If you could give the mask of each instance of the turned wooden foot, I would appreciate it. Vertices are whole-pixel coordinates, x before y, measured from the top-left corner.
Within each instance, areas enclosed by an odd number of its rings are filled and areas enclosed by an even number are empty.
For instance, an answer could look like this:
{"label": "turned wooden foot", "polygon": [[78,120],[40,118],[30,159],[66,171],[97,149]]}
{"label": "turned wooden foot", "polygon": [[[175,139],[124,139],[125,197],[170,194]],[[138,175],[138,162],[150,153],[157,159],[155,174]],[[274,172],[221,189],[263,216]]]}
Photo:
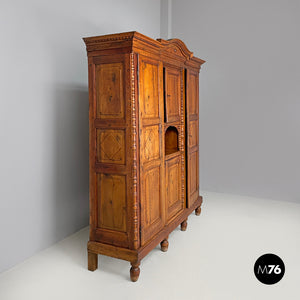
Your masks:
{"label": "turned wooden foot", "polygon": [[201,207],[200,206],[195,209],[195,213],[198,217],[200,215],[201,211]]}
{"label": "turned wooden foot", "polygon": [[131,263],[130,275],[131,281],[136,282],[138,280],[140,273],[140,267],[139,269],[140,263],[138,262],[134,262],[136,263]]}
{"label": "turned wooden foot", "polygon": [[186,231],[187,225],[187,219],[185,220],[181,223],[181,231]]}
{"label": "turned wooden foot", "polygon": [[166,239],[165,239],[160,243],[161,247],[161,251],[166,252],[167,252],[169,244],[168,239],[167,237]]}
{"label": "turned wooden foot", "polygon": [[93,253],[89,252],[88,253],[88,270],[93,271],[95,271],[97,269],[98,265],[98,254]]}

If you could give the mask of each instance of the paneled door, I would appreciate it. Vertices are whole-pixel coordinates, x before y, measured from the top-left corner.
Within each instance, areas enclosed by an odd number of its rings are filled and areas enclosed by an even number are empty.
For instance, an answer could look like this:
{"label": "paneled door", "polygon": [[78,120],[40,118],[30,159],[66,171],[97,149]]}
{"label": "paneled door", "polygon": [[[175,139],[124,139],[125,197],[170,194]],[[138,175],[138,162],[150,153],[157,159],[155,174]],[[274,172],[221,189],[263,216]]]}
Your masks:
{"label": "paneled door", "polygon": [[165,222],[164,177],[162,128],[163,117],[162,76],[162,64],[155,60],[139,55],[139,115],[140,137],[140,180],[141,188],[140,192],[141,204],[141,242],[142,246],[164,226]]}
{"label": "paneled door", "polygon": [[199,74],[191,70],[187,70],[186,75],[186,111],[187,145],[187,203],[188,207],[192,206],[192,205],[197,199],[199,195],[199,160],[198,162],[199,149],[198,139],[199,131],[198,132],[199,125]]}
{"label": "paneled door", "polygon": [[165,115],[165,160],[166,194],[166,214],[167,222],[169,222],[184,209],[185,205],[185,156],[184,119],[183,96],[183,71],[181,67],[172,66],[166,65],[164,69],[164,93]]}
{"label": "paneled door", "polygon": [[164,67],[164,83],[165,113],[166,113],[165,120],[167,123],[174,122],[179,122],[181,115],[181,89],[182,79],[181,72],[180,68]]}
{"label": "paneled door", "polygon": [[181,164],[182,164],[180,154],[166,161],[165,165],[166,175],[166,209],[167,221],[169,221],[181,211],[184,209],[184,197],[182,197],[182,182],[183,182],[181,174],[181,169],[182,171]]}

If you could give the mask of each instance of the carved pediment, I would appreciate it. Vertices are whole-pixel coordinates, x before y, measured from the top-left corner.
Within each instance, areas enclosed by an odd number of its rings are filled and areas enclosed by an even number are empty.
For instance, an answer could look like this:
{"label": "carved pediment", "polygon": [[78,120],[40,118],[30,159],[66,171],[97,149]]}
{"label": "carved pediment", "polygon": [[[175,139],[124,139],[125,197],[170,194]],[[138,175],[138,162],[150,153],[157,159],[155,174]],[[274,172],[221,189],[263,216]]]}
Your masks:
{"label": "carved pediment", "polygon": [[157,39],[157,41],[159,41],[165,50],[166,51],[172,54],[185,57],[187,59],[191,59],[193,56],[193,52],[189,51],[186,45],[179,39],[171,39],[167,40],[161,39]]}

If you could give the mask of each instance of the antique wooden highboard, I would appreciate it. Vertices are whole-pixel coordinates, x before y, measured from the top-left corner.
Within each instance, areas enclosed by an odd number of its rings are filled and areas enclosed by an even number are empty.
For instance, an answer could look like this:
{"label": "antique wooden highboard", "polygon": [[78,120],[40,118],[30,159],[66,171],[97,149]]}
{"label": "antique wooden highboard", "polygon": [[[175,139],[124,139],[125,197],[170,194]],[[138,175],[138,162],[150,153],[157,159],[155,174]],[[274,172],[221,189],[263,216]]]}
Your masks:
{"label": "antique wooden highboard", "polygon": [[186,230],[188,216],[194,209],[197,216],[201,211],[202,198],[199,194],[199,153],[198,138],[199,122],[198,101],[199,95],[198,91],[199,71],[204,61],[194,56],[180,39],[165,40],[161,39],[155,40],[136,32],[125,33],[83,38],[87,48],[89,76],[89,108],[90,182],[90,239],[88,243],[88,269],[92,271],[98,267],[98,253],[129,261],[131,264],[130,275],[132,282],[139,278],[141,259],[161,242],[161,251],[168,251],[168,234],[181,224],[181,231]]}

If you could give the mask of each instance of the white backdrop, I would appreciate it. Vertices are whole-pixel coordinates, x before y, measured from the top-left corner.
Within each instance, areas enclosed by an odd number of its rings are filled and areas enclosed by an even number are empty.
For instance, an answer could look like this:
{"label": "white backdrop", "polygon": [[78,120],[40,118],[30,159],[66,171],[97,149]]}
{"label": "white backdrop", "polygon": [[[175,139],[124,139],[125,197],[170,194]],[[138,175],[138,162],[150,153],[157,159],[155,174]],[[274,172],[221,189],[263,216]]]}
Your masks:
{"label": "white backdrop", "polygon": [[136,0],[97,1],[93,0],[81,1],[62,0],[44,1],[2,1],[0,5],[0,34],[1,38],[0,73],[0,145],[1,149],[0,162],[0,272],[83,227],[88,225],[88,112],[87,63],[85,46],[82,37],[137,30],[156,39],[160,34],[160,1]]}
{"label": "white backdrop", "polygon": [[205,190],[267,198],[279,200],[300,202],[299,190],[300,174],[300,120],[299,116],[300,108],[300,41],[299,37],[300,19],[300,2],[296,0],[283,1],[279,0],[211,0],[172,0],[172,36],[182,38],[190,49],[198,56],[207,61],[200,72],[200,188]]}

